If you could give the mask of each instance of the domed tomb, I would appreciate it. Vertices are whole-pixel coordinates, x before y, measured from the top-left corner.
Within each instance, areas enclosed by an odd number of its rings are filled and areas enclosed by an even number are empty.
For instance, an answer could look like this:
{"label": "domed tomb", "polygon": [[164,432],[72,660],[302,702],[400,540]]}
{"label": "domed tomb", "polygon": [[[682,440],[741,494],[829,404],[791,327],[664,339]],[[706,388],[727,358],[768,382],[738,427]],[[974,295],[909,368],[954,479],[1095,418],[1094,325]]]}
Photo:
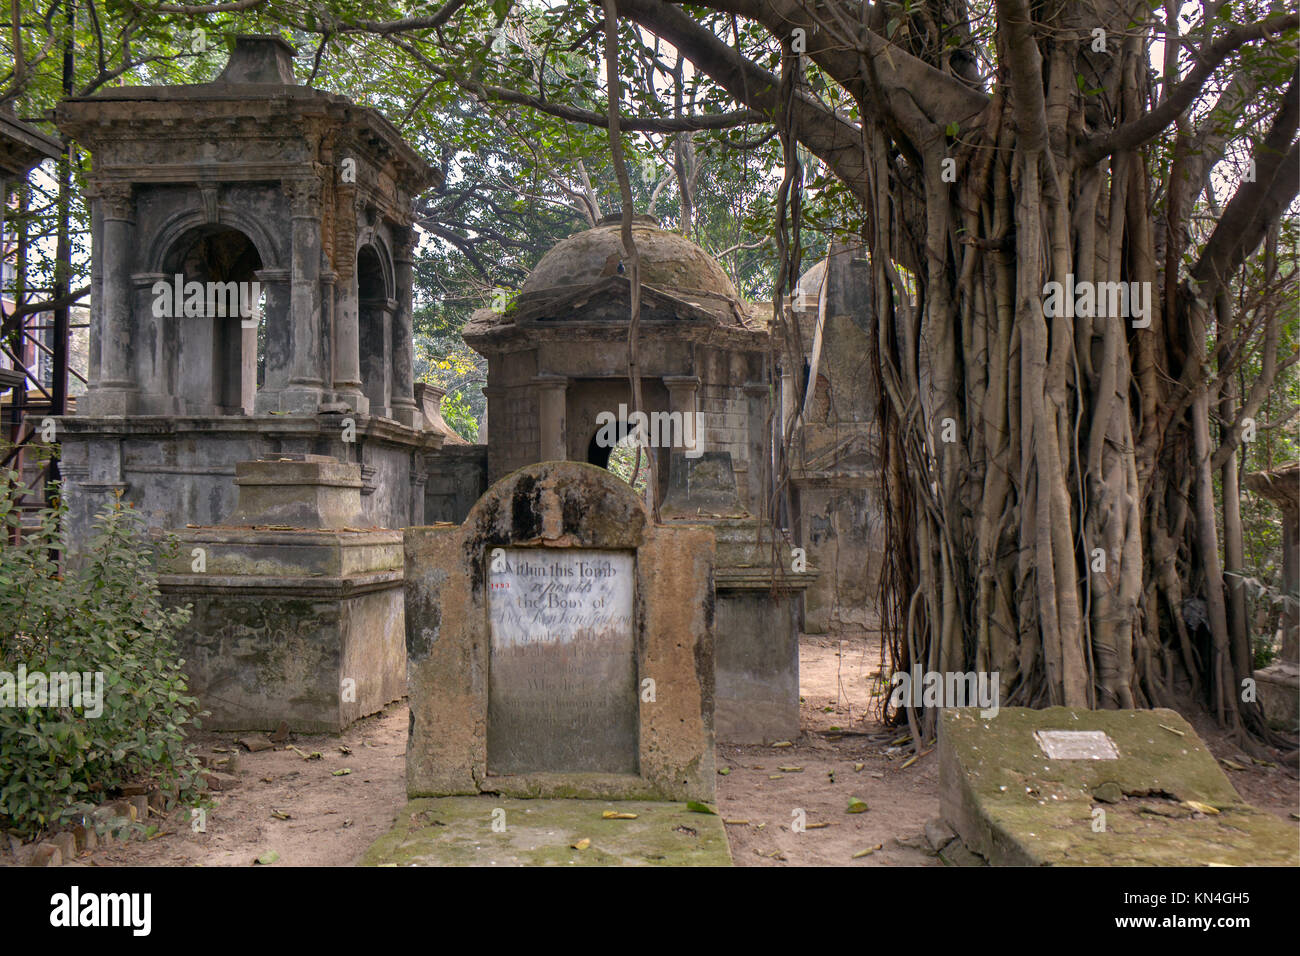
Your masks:
{"label": "domed tomb", "polygon": [[[628,377],[628,326],[630,318],[630,284],[621,236],[621,217],[614,215],[559,242],[541,258],[508,308],[477,310],[463,332],[466,342],[488,360],[489,482],[521,467],[541,460],[580,460],[607,467],[611,449],[609,420],[617,422],[615,439],[627,436],[632,397]],[[751,510],[759,504],[768,392],[766,362],[770,339],[765,311],[743,300],[719,263],[689,238],[661,228],[653,216],[635,216],[632,232],[640,261],[642,290],[638,348],[643,408],[649,419],[649,441],[657,448],[659,500],[667,488],[669,449],[730,452],[742,500]]]}

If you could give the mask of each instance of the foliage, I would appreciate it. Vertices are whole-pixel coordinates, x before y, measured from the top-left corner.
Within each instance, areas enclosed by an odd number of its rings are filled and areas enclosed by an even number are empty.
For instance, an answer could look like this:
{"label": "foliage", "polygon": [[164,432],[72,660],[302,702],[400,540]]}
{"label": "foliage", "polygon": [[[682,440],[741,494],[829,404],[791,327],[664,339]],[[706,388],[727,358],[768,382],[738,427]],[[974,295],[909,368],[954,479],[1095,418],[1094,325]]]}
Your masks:
{"label": "foliage", "polygon": [[176,654],[175,633],[189,620],[189,608],[165,608],[160,598],[151,549],[140,514],[117,501],[97,517],[81,562],[68,561],[62,574],[53,556],[66,545],[60,530],[65,511],[61,502],[40,511],[17,544],[9,543],[22,518],[15,504],[22,491],[13,472],[7,472],[0,490],[0,524],[7,542],[0,546],[0,618],[6,625],[0,648],[0,669],[9,675],[59,672],[102,675],[102,713],[85,699],[80,707],[0,706],[0,825],[27,837],[86,811],[86,804],[129,781],[148,776],[188,797],[196,796],[197,758],[186,745],[186,732],[198,726],[195,698],[187,694],[187,682]]}

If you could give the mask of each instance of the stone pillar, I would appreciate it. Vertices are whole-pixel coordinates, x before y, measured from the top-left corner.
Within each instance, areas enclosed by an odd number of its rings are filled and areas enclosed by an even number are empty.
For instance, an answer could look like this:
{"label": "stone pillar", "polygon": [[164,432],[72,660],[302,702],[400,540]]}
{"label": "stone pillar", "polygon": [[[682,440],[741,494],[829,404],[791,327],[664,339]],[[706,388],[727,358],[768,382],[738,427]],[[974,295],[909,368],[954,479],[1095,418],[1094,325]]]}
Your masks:
{"label": "stone pillar", "polygon": [[286,181],[283,188],[289,199],[292,219],[292,259],[290,276],[289,381],[279,398],[279,411],[315,415],[321,403],[324,389],[323,351],[321,337],[321,182],[316,176]]}
{"label": "stone pillar", "polygon": [[392,322],[392,369],[390,406],[392,417],[408,427],[419,429],[422,425],[422,416],[415,402],[413,390],[413,337],[412,308],[413,304],[412,263],[415,235],[413,229],[407,227],[394,230],[395,247],[394,254],[394,266],[397,306]]}
{"label": "stone pillar", "polygon": [[671,450],[686,452],[689,457],[697,457],[703,449],[703,435],[697,415],[697,396],[700,380],[698,376],[664,376],[663,382],[669,393],[669,413],[679,415],[682,423],[682,446]]}
{"label": "stone pillar", "polygon": [[129,182],[101,182],[92,187],[100,215],[100,226],[97,244],[104,249],[98,318],[92,329],[92,336],[98,341],[99,375],[91,384],[83,406],[87,414],[94,416],[124,416],[134,412],[138,393],[131,366],[133,285],[129,261],[135,247],[133,189]]}
{"label": "stone pillar", "polygon": [[288,269],[262,269],[254,273],[266,297],[265,319],[266,328],[264,382],[257,396],[257,409],[259,413],[278,410],[278,395],[289,383],[291,345],[289,332],[291,295]]}
{"label": "stone pillar", "polygon": [[534,379],[538,400],[539,430],[539,461],[567,460],[567,431],[566,420],[568,379],[562,376],[542,375]]}
{"label": "stone pillar", "polygon": [[134,376],[139,392],[136,411],[144,415],[169,415],[183,412],[173,386],[174,376],[171,358],[177,345],[176,326],[177,320],[169,316],[155,316],[153,306],[155,299],[154,287],[159,281],[172,285],[173,277],[161,273],[133,273],[132,278],[134,289],[134,314],[141,333],[137,336],[134,354]]}
{"label": "stone pillar", "polygon": [[766,436],[770,390],[765,382],[750,382],[745,384],[744,389],[747,400],[747,438],[749,465],[746,476],[747,489],[743,492],[751,511],[758,515],[766,515],[769,489],[767,476],[771,467],[766,458],[769,448]]}
{"label": "stone pillar", "polygon": [[363,393],[360,364],[359,299],[355,250],[349,249],[343,253],[349,257],[348,263],[340,262],[340,281],[334,286],[334,337],[333,386],[337,401],[347,404],[353,411],[362,414],[369,413],[370,399]]}
{"label": "stone pillar", "polygon": [[392,411],[388,404],[392,393],[392,340],[393,316],[398,305],[395,300],[383,298],[359,300],[359,312],[366,315],[366,348],[363,353],[361,370],[364,394],[368,397],[370,415],[392,419]]}

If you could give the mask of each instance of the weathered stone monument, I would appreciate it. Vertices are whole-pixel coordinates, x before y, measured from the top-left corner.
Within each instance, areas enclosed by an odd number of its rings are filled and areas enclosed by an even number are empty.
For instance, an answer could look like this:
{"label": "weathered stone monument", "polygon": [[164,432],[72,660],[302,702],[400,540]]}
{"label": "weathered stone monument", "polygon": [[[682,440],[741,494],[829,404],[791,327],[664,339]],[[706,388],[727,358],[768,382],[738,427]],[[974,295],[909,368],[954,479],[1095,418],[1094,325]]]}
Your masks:
{"label": "weathered stone monument", "polygon": [[411,727],[407,753],[408,794],[413,797],[491,792],[517,796],[711,801],[714,793],[713,536],[707,527],[654,525],[631,487],[605,470],[583,463],[546,462],[516,471],[489,488],[463,523],[405,530],[407,633]]}
{"label": "weathered stone monument", "polygon": [[796,543],[806,549],[809,562],[821,572],[805,593],[804,628],[809,634],[877,627],[875,611],[884,537],[880,482],[875,381],[865,357],[869,354],[869,336],[874,333],[868,262],[862,249],[833,242],[828,257],[810,268],[799,281],[788,313],[791,325],[798,325],[803,368],[782,366],[782,428],[794,421],[790,458],[791,531]]}
{"label": "weathered stone monument", "polygon": [[[627,411],[632,405],[627,363],[627,326],[630,314],[629,280],[622,263],[621,216],[613,216],[560,242],[542,257],[509,309],[479,309],[464,330],[465,341],[488,360],[488,408],[492,431],[488,462],[489,482],[518,468],[542,460],[572,460],[607,466],[611,448],[599,443],[601,413],[619,417],[619,438],[628,432]],[[770,338],[763,312],[741,298],[725,272],[703,249],[679,234],[661,229],[652,216],[635,216],[633,230],[641,265],[642,296],[639,346],[644,414],[651,416],[651,441],[662,437],[658,423],[699,424],[692,437],[701,449],[730,452],[742,502],[755,513],[764,513],[769,494],[771,438],[766,432],[769,393],[765,372]],[[658,498],[662,501],[670,475],[667,451],[658,460]]]}
{"label": "weathered stone monument", "polygon": [[[379,112],[295,82],[292,48],[277,36],[240,36],[224,71],[208,84],[104,88],[92,96],[68,98],[55,111],[60,129],[93,153],[91,322],[88,393],[58,430],[73,546],[86,537],[92,517],[119,493],[158,528],[216,524],[234,506],[234,463],[276,454],[324,454],[360,466],[366,523],[391,528],[424,522],[425,483],[446,433],[426,428],[413,391],[412,314],[413,199],[439,176]],[[479,448],[476,477],[457,465],[456,475],[482,490],[483,449]]]}
{"label": "weathered stone monument", "polygon": [[1282,513],[1283,589],[1284,593],[1280,645],[1277,656],[1270,665],[1254,672],[1259,701],[1269,722],[1293,731],[1300,722],[1300,465],[1292,464],[1271,471],[1250,474],[1245,477],[1245,485],[1252,492],[1271,501]]}
{"label": "weathered stone monument", "polygon": [[715,537],[715,668],[716,732],[718,741],[741,744],[766,743],[797,737],[800,732],[799,679],[799,632],[804,590],[818,578],[814,571],[794,571],[791,548],[740,503],[729,453],[708,451],[693,459],[678,451],[672,454],[669,492],[659,512],[666,523],[691,523],[711,528]]}
{"label": "weathered stone monument", "polygon": [[1300,861],[1294,826],[1243,801],[1194,729],[1177,713],[1168,709],[1091,711],[1060,707],[1035,710],[1013,706],[985,719],[976,707],[943,709],[939,725],[941,815],[968,849],[995,865],[1297,865]]}
{"label": "weathered stone monument", "polygon": [[193,604],[193,617],[178,637],[192,691],[210,714],[203,725],[218,730],[275,730],[283,720],[295,732],[339,732],[358,718],[374,713],[405,694],[405,667],[402,532],[363,527],[360,467],[321,455],[288,455],[237,464],[235,483],[240,494],[232,514],[219,526],[185,528],[177,532],[180,548],[161,557],[160,589],[173,604]]}

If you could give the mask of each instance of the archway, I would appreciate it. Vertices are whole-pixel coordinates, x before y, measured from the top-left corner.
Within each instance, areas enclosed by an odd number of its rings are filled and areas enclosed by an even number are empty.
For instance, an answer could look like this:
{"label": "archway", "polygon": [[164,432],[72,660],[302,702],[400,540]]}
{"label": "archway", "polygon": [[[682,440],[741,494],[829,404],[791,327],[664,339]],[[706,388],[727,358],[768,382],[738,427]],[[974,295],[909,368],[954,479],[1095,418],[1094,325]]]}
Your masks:
{"label": "archway", "polygon": [[359,251],[357,257],[358,320],[360,365],[363,392],[369,400],[371,414],[383,417],[391,417],[390,402],[392,370],[391,351],[391,313],[385,269],[379,253],[372,245],[364,245]]}
{"label": "archway", "polygon": [[177,238],[163,262],[164,283],[171,286],[166,303],[155,303],[172,322],[173,364],[169,370],[173,394],[179,396],[187,414],[234,415],[252,413],[256,389],[264,377],[265,355],[264,298],[256,278],[263,262],[253,242],[243,232],[226,226],[206,225],[190,229]]}

